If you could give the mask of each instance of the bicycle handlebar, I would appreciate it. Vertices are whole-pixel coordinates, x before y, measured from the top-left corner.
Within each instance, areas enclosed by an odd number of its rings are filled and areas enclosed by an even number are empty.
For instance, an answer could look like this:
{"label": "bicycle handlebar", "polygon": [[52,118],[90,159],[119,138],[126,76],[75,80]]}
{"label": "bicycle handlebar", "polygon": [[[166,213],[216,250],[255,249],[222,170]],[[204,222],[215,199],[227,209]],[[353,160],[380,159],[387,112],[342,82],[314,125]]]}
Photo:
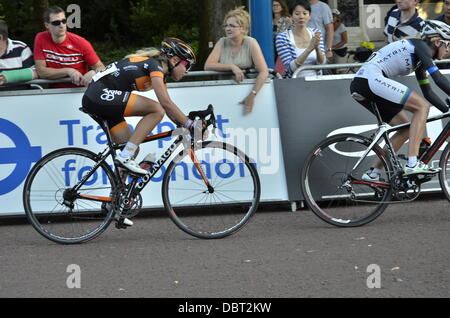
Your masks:
{"label": "bicycle handlebar", "polygon": [[[200,111],[193,111],[189,113],[188,118],[192,120],[201,120],[206,122],[206,127],[208,127],[212,124],[214,128],[218,128],[216,126],[216,118],[214,113],[214,109],[213,105],[210,104],[206,110]],[[211,118],[207,119],[206,119],[209,115],[210,117]]]}
{"label": "bicycle handlebar", "polygon": [[447,105],[447,108],[446,109],[442,109],[437,107],[441,112],[445,113],[449,111],[450,109],[450,97],[447,97],[445,101]]}

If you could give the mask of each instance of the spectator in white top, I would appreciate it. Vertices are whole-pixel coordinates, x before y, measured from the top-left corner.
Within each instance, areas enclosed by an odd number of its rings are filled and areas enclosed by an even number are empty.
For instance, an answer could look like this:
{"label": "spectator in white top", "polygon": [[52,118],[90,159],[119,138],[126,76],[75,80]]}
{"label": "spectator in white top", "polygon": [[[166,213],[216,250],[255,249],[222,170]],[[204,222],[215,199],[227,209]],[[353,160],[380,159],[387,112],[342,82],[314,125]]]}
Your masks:
{"label": "spectator in white top", "polygon": [[326,58],[331,59],[333,55],[332,48],[334,30],[333,25],[333,19],[331,10],[327,3],[317,0],[309,0],[311,7],[311,18],[308,23],[308,27],[313,28],[319,29],[325,42],[326,52]]}
{"label": "spectator in white top", "polygon": [[9,39],[8,27],[6,22],[0,19],[0,86],[9,83],[29,81],[37,78],[37,74],[34,68],[34,63],[32,51],[30,49],[25,43]]}

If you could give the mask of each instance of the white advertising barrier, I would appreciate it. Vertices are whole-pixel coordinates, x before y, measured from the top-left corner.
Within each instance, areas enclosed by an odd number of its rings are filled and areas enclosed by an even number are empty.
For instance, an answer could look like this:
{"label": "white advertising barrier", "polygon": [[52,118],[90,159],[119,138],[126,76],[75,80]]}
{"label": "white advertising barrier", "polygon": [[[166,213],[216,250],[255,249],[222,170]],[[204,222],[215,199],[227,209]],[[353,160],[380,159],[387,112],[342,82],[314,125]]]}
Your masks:
{"label": "white advertising barrier", "polygon": [[[22,199],[23,185],[29,171],[36,161],[56,149],[67,147],[76,147],[88,149],[96,153],[103,151],[106,146],[106,138],[98,124],[87,115],[78,110],[81,105],[82,91],[54,90],[34,93],[24,92],[9,96],[0,96],[0,215],[19,215],[24,213]],[[288,201],[287,190],[273,83],[267,82],[257,96],[253,112],[248,115],[243,115],[243,106],[238,103],[245,98],[252,87],[251,83],[236,85],[195,86],[184,84],[169,86],[169,92],[172,99],[186,114],[195,110],[204,110],[210,103],[214,106],[217,119],[217,136],[209,136],[213,140],[221,140],[238,147],[256,162],[262,186],[261,201]],[[162,207],[161,190],[162,175],[166,169],[161,169],[147,186],[142,193],[144,207]],[[142,145],[137,161],[142,160],[147,153],[154,152],[159,159],[174,140],[169,138],[148,143]],[[174,129],[174,124],[166,117],[151,133],[156,134]],[[133,129],[140,118],[128,118],[128,122]],[[155,94],[152,91],[140,94],[156,100]],[[196,178],[190,173],[189,178]]]}

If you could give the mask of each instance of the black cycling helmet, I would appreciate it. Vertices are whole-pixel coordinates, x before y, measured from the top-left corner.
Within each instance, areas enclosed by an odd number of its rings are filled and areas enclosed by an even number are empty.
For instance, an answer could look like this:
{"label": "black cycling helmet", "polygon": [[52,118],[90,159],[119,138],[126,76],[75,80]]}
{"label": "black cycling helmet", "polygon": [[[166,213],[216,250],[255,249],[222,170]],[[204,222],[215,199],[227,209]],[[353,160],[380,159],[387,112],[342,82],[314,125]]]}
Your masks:
{"label": "black cycling helmet", "polygon": [[422,37],[429,40],[433,38],[438,37],[444,40],[450,40],[450,26],[445,23],[441,21],[435,20],[426,20],[422,32]]}
{"label": "black cycling helmet", "polygon": [[191,46],[186,43],[178,38],[170,37],[171,38],[166,38],[162,40],[161,47],[161,53],[168,58],[176,56],[183,60],[189,62],[190,66],[196,63],[196,57],[194,52]]}

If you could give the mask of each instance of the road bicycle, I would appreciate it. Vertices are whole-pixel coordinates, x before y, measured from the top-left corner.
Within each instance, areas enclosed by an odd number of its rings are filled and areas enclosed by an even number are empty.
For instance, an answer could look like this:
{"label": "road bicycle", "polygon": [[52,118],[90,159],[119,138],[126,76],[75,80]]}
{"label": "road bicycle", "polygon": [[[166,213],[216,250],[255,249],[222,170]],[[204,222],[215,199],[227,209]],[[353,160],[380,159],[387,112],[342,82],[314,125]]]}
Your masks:
{"label": "road bicycle", "polygon": [[[107,140],[107,147],[103,152],[96,154],[83,148],[63,148],[50,153],[37,162],[30,172],[25,182],[23,194],[23,202],[27,218],[35,229],[46,238],[61,244],[75,244],[90,241],[106,230],[112,221],[116,219],[116,227],[124,228],[124,219],[134,217],[141,211],[143,204],[142,191],[158,171],[162,170],[162,200],[169,217],[180,229],[189,234],[202,239],[216,239],[228,236],[236,232],[246,225],[258,207],[261,191],[259,178],[255,162],[244,153],[235,147],[220,141],[204,141],[200,138],[194,138],[189,130],[179,127],[174,130],[146,137],[144,143],[155,141],[170,137],[176,137],[174,142],[150,168],[148,175],[123,177],[121,173],[122,169],[115,165],[116,151],[123,148],[126,144],[116,144],[112,141],[106,121],[92,114],[87,113],[103,127]],[[189,113],[189,118],[202,120],[205,126],[204,133],[210,126],[215,135],[216,120],[213,108],[210,104],[207,110]],[[171,158],[170,163],[166,169],[164,164]],[[181,145],[182,149],[177,155],[176,151]]]}
{"label": "road bicycle", "polygon": [[[389,134],[410,127],[410,123],[390,127],[382,120],[376,104],[371,103],[378,121],[378,128],[372,136],[367,136],[347,133],[330,136],[316,145],[306,159],[301,174],[301,187],[304,199],[313,212],[321,219],[330,224],[340,227],[354,227],[366,224],[374,220],[383,213],[389,204],[394,203],[410,202],[416,199],[422,191],[422,184],[431,181],[435,175],[418,175],[404,176],[402,162],[407,160],[406,156],[396,153],[389,139]],[[441,188],[446,197],[450,202],[450,142],[444,147],[444,143],[450,138],[450,122],[448,122],[438,137],[419,158],[424,163],[429,164],[436,153],[443,148],[438,165],[442,170],[438,173]],[[362,175],[374,165],[375,157],[383,163],[383,170],[379,181],[368,181],[362,180]],[[432,122],[445,119],[450,117],[448,109],[445,113],[430,117],[426,122]]]}

